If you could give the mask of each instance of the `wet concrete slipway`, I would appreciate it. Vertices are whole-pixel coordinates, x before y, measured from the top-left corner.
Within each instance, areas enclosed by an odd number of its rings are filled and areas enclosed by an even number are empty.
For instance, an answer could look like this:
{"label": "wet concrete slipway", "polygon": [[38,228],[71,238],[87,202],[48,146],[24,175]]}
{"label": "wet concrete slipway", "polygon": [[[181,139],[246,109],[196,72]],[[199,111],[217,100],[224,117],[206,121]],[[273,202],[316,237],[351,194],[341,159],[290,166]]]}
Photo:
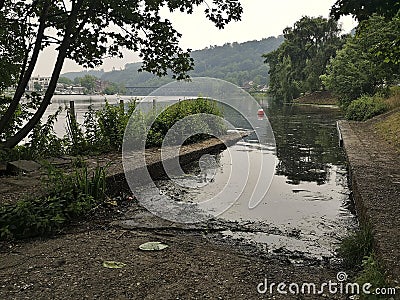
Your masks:
{"label": "wet concrete slipway", "polygon": [[[321,264],[338,262],[335,252],[341,239],[357,226],[357,220],[352,210],[350,191],[348,186],[345,156],[338,143],[336,121],[341,117],[338,108],[299,105],[285,106],[277,106],[264,104],[264,111],[274,131],[276,146],[258,144],[255,135],[251,135],[220,153],[211,153],[184,167],[185,173],[157,179],[155,183],[157,190],[144,186],[141,192],[150,202],[156,203],[160,198],[167,197],[173,200],[173,205],[183,203],[193,203],[194,210],[188,214],[201,214],[202,210],[196,209],[196,203],[219,196],[218,204],[228,207],[223,213],[199,223],[176,223],[155,216],[150,212],[133,210],[126,213],[125,218],[115,224],[127,229],[152,229],[175,228],[181,230],[193,230],[205,232],[208,237],[218,242],[233,244],[272,256],[284,256],[295,264]],[[247,166],[269,170],[273,168],[271,175],[267,172],[259,177],[252,178],[246,170]],[[258,193],[259,203],[248,203],[253,193]],[[235,126],[245,129],[248,124],[239,121]],[[209,205],[208,211],[217,210],[221,207]],[[171,207],[163,207],[167,211]]]}

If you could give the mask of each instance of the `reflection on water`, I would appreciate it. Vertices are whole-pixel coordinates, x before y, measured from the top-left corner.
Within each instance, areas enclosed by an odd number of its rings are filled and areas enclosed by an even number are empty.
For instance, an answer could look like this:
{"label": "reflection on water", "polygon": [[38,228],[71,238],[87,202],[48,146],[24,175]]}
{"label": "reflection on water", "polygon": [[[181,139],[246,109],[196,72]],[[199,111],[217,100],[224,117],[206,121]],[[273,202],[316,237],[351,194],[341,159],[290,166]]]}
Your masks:
{"label": "reflection on water", "polygon": [[[167,179],[157,182],[160,189],[177,201],[198,202],[211,198],[223,190],[222,200],[237,197],[237,201],[219,217],[229,221],[267,223],[274,227],[274,233],[261,231],[253,232],[233,232],[227,231],[223,234],[228,237],[266,245],[268,251],[275,252],[283,247],[288,251],[299,251],[311,257],[332,257],[339,241],[349,229],[356,226],[356,217],[346,208],[350,200],[344,154],[338,146],[338,139],[336,129],[336,121],[340,116],[337,109],[308,106],[287,106],[279,107],[265,107],[265,111],[274,131],[276,143],[276,149],[267,144],[260,147],[255,142],[256,136],[249,136],[245,141],[238,143],[216,156],[217,165],[205,174],[198,162],[192,165],[187,175],[180,178]],[[258,183],[257,172],[252,173],[241,167],[241,163],[250,159],[250,168],[270,168],[276,166],[271,185],[268,187],[268,171]],[[249,208],[249,202],[257,185],[263,188],[258,191],[263,200],[254,208]],[[188,181],[193,180],[201,181],[204,175],[207,179],[207,185],[202,184],[201,187],[188,188]],[[237,127],[247,128],[248,124],[238,119]],[[241,186],[244,180],[246,184],[239,194],[237,187]],[[233,172],[233,161],[239,171]],[[229,181],[230,188],[224,188]]]}
{"label": "reflection on water", "polygon": [[[267,231],[247,232],[225,232],[226,236],[264,244],[268,250],[273,252],[283,247],[289,251],[300,251],[312,256],[332,256],[338,242],[348,229],[356,225],[355,216],[345,207],[349,202],[349,190],[347,184],[347,174],[343,152],[338,146],[338,140],[335,121],[340,117],[337,109],[309,106],[271,106],[263,107],[274,131],[276,145],[265,136],[263,145],[259,146],[256,135],[250,135],[246,140],[235,145],[217,155],[205,157],[189,166],[186,176],[158,181],[160,192],[179,202],[184,201],[194,203],[217,196],[218,201],[209,203],[209,210],[219,210],[218,205],[225,206],[234,196],[239,199],[219,217],[226,220],[243,222],[268,223],[275,229],[273,233]],[[92,104],[96,107],[104,106],[105,98],[71,99],[71,95],[65,98],[55,98],[47,114],[51,113],[60,105],[68,104],[70,100],[76,100],[75,104],[78,120],[82,120],[88,105]],[[236,128],[249,128],[249,122],[228,108],[224,108],[224,114],[228,116]],[[249,208],[249,202],[255,194],[262,199],[255,208]],[[61,119],[57,125],[56,132],[62,136],[65,132],[65,122]],[[263,174],[258,183],[258,172],[252,173],[243,166],[258,170]],[[268,187],[270,172],[270,168],[275,168],[271,185]],[[119,98],[107,98],[111,104],[118,104]],[[124,97],[124,101],[129,101],[132,97]],[[257,110],[253,114],[257,121]]]}
{"label": "reflection on water", "polygon": [[330,108],[318,107],[316,106],[287,105],[283,106],[273,106],[266,110],[274,131],[277,147],[277,155],[279,159],[276,174],[286,176],[288,183],[295,184],[299,184],[303,181],[314,182],[318,184],[322,184],[326,182],[330,176],[331,165],[339,166],[344,164],[344,157],[342,151],[338,146],[338,138],[336,134],[335,120],[339,118],[339,110]]}

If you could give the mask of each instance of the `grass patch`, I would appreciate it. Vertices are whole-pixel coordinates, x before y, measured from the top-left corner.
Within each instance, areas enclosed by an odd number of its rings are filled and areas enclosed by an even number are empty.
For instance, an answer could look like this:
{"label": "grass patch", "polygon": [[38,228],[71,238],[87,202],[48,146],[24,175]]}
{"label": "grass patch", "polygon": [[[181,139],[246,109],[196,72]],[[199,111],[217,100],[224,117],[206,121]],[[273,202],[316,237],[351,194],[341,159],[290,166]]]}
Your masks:
{"label": "grass patch", "polygon": [[343,259],[343,263],[344,267],[354,270],[358,272],[353,281],[357,283],[361,287],[365,284],[370,284],[369,290],[372,294],[366,294],[360,291],[359,297],[355,298],[356,299],[374,300],[383,299],[387,299],[387,297],[383,297],[375,294],[374,291],[378,288],[385,288],[389,287],[382,270],[377,260],[376,260],[372,245],[373,241],[373,237],[371,227],[368,225],[363,228],[355,232],[342,240],[338,253]]}
{"label": "grass patch", "polygon": [[372,246],[373,238],[372,231],[370,226],[366,226],[343,239],[340,246],[338,250],[338,254],[343,258],[343,263],[345,267],[352,268],[361,268],[364,257],[368,256],[372,251]]}
{"label": "grass patch", "polygon": [[391,87],[389,91],[389,97],[384,101],[386,102],[389,109],[394,109],[398,107],[400,107],[400,86],[393,86],[395,87]]}
{"label": "grass patch", "polygon": [[394,113],[386,118],[385,120],[381,121],[375,125],[377,129],[385,140],[392,145],[400,152],[400,111],[395,113]]}

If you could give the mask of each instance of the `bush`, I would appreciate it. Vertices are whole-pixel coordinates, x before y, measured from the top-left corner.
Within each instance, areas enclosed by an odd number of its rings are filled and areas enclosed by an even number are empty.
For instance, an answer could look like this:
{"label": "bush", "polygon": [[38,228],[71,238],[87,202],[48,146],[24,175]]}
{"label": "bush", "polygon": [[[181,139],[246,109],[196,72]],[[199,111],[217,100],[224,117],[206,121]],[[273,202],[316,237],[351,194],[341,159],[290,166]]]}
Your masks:
{"label": "bush", "polygon": [[[96,112],[91,105],[84,117],[83,128],[67,108],[67,135],[63,138],[58,138],[53,130],[54,124],[62,110],[60,107],[54,115],[49,116],[45,123],[39,122],[29,136],[30,140],[23,146],[19,147],[18,151],[6,151],[0,150],[0,160],[21,159],[33,159],[59,156],[65,154],[77,155],[77,154],[105,152],[116,150],[121,150],[125,132],[128,122],[132,129],[129,133],[130,137],[135,141],[139,138],[144,138],[145,131],[150,125],[150,121],[154,121],[147,135],[146,147],[157,147],[161,146],[164,138],[171,127],[180,120],[192,115],[203,114],[200,118],[193,117],[189,127],[185,129],[189,132],[195,131],[205,133],[192,136],[184,142],[191,143],[206,139],[210,135],[206,132],[222,133],[226,130],[223,121],[217,121],[208,114],[222,118],[222,113],[216,102],[207,99],[200,98],[193,100],[187,100],[174,104],[163,111],[151,110],[146,113],[140,112],[133,114],[136,107],[136,100],[129,102],[127,111],[123,104],[112,105],[107,102],[100,110]],[[175,140],[179,140],[178,134]]]}
{"label": "bush", "polygon": [[122,146],[125,129],[128,123],[130,117],[134,110],[136,106],[136,102],[134,101],[130,102],[128,109],[125,113],[124,104],[115,105],[111,105],[106,101],[105,106],[100,110],[96,114],[100,132],[101,137],[97,138],[105,143],[102,145],[115,150],[120,150]]}
{"label": "bush", "polygon": [[[193,143],[211,137],[208,133],[221,134],[226,131],[225,125],[222,119],[222,112],[215,101],[202,98],[181,101],[170,106],[162,111],[152,110],[148,113],[136,112],[132,116],[128,124],[129,128],[126,138],[131,142],[130,146],[134,148],[138,145],[142,145],[144,141],[147,148],[161,146],[166,135],[173,126],[179,121],[186,118],[187,122],[182,122],[176,127],[174,131],[169,133],[173,140],[168,140],[169,144],[184,144]],[[194,132],[201,132],[183,141],[182,138],[187,133],[192,133]],[[146,137],[146,141],[141,140]],[[217,121],[215,117],[219,117]],[[145,135],[147,129],[147,137]]]}
{"label": "bush", "polygon": [[[157,116],[150,129],[147,138],[146,147],[161,147],[164,138],[171,127],[180,120],[188,117],[188,122],[185,122],[174,131],[173,133],[176,144],[182,144],[182,137],[185,131],[189,133],[194,132],[202,132],[190,137],[185,141],[185,144],[194,143],[198,141],[203,140],[209,137],[208,132],[213,132],[219,134],[225,132],[225,125],[221,122],[215,122],[215,118],[211,116],[222,117],[222,113],[215,101],[202,98],[198,98],[194,100],[187,100],[181,101],[170,106]],[[184,128],[182,126],[190,124],[190,128]],[[199,117],[195,117],[196,114],[203,114]]]}
{"label": "bush", "polygon": [[387,106],[383,99],[377,96],[363,96],[358,99],[351,102],[346,111],[346,118],[350,120],[360,121],[364,121],[387,111]]}
{"label": "bush", "polygon": [[34,159],[46,157],[56,157],[65,154],[65,145],[66,141],[64,139],[60,139],[56,134],[54,130],[54,125],[59,115],[62,111],[62,107],[59,107],[57,111],[52,115],[49,116],[45,123],[43,123],[40,121],[36,125],[32,131],[29,136],[29,141],[26,145],[27,151],[25,156],[31,159]]}
{"label": "bush", "polygon": [[[12,136],[21,129],[24,124],[33,116],[33,112],[37,109],[42,99],[40,94],[33,92],[30,94],[26,94],[27,101],[25,101],[19,104],[14,114],[9,123],[4,130],[0,135],[0,141],[3,141]],[[4,96],[0,96],[0,115],[3,115],[6,111],[9,105],[12,100],[12,98]]]}
{"label": "bush", "polygon": [[43,197],[21,200],[14,204],[5,205],[0,207],[0,239],[21,238],[25,238],[40,235],[45,235],[53,233],[68,222],[86,214],[101,201],[105,199],[105,180],[106,176],[104,167],[98,167],[94,170],[92,176],[88,175],[88,170],[86,166],[72,174],[65,174],[61,171],[49,165],[47,183],[48,187],[47,194]]}

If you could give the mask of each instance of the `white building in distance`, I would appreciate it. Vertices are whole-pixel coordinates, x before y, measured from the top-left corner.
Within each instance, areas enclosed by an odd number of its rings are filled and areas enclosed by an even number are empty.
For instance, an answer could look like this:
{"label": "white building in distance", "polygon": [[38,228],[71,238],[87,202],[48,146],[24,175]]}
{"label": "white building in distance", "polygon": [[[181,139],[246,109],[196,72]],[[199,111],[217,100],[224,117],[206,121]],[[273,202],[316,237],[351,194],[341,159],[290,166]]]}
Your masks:
{"label": "white building in distance", "polygon": [[32,76],[28,84],[28,91],[35,91],[38,90],[34,87],[41,87],[41,90],[45,90],[48,88],[51,77],[48,77]]}

